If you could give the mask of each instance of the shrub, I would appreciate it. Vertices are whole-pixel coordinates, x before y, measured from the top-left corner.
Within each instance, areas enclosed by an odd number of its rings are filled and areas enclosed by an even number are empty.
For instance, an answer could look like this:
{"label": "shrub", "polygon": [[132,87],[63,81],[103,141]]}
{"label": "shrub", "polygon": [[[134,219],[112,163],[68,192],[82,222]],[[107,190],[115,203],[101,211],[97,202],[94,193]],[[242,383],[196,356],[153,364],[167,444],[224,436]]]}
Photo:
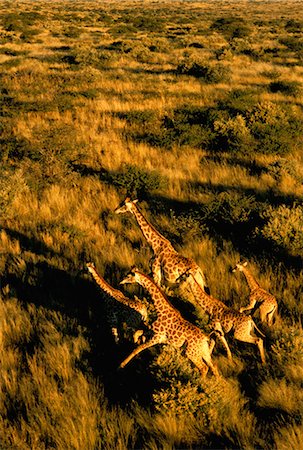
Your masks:
{"label": "shrub", "polygon": [[281,75],[281,72],[276,69],[272,69],[274,70],[266,71],[262,72],[261,75],[273,80],[274,80],[278,79]]}
{"label": "shrub", "polygon": [[282,205],[277,208],[269,207],[267,211],[263,215],[266,222],[260,232],[263,237],[272,243],[278,248],[285,250],[294,256],[303,256],[303,209],[302,205],[295,205],[291,207],[287,207],[286,205]]}
{"label": "shrub", "polygon": [[300,94],[301,92],[301,83],[300,83],[296,81],[284,81],[280,80],[282,81],[275,81],[270,83],[269,86],[269,90],[274,93],[279,92],[280,92],[286,95],[292,96],[296,96]]}
{"label": "shrub", "polygon": [[288,37],[286,38],[280,39],[279,42],[287,47],[289,50],[297,52],[301,52],[303,49],[303,40],[299,39],[296,37]]}
{"label": "shrub", "polygon": [[268,169],[271,174],[277,179],[280,180],[284,174],[288,174],[289,175],[295,180],[299,183],[303,183],[303,175],[298,171],[298,167],[295,161],[284,158],[280,158],[280,159],[270,164],[269,163]]}
{"label": "shrub", "polygon": [[109,53],[95,48],[96,47],[91,47],[84,45],[80,45],[73,49],[73,50],[70,54],[65,56],[65,60],[70,59],[66,61],[72,64],[80,65],[81,67],[86,66],[91,66],[97,68],[103,68],[105,63],[107,63],[110,58]]}
{"label": "shrub", "polygon": [[289,32],[294,33],[298,32],[302,32],[303,28],[303,22],[293,19],[291,19],[287,21],[285,25],[285,29]]}
{"label": "shrub", "polygon": [[232,192],[223,192],[219,194],[210,202],[205,206],[201,213],[205,217],[202,219],[211,225],[218,224],[223,224],[223,226],[227,224],[246,223],[250,222],[256,214],[258,207],[255,198],[252,196],[247,196]]}
{"label": "shrub", "polygon": [[13,172],[2,168],[0,171],[0,189],[1,193],[0,200],[0,216],[5,217],[7,220],[9,213],[11,204],[17,196],[26,190],[27,188],[26,182],[25,182],[22,171],[20,170]]}
{"label": "shrub", "polygon": [[210,84],[215,83],[225,82],[229,81],[231,76],[231,72],[230,68],[222,64],[218,64],[213,66],[202,64],[200,62],[190,61],[185,61],[178,65],[176,71],[177,74],[181,74],[190,75],[200,79],[200,80]]}
{"label": "shrub", "polygon": [[252,31],[250,26],[246,22],[244,18],[236,17],[222,17],[224,18],[219,18],[214,21],[210,28],[211,30],[220,31],[223,35],[229,39],[234,38],[243,38],[248,36]]}
{"label": "shrub", "polygon": [[79,38],[82,32],[82,29],[78,27],[74,26],[70,26],[64,30],[63,33],[64,36],[70,38],[75,38],[73,39]]}
{"label": "shrub", "polygon": [[101,176],[102,180],[119,188],[123,188],[125,190],[130,194],[134,194],[142,198],[147,194],[153,191],[161,189],[166,186],[166,179],[156,172],[148,172],[141,169],[135,166],[129,165],[127,164],[121,171],[117,172],[106,173]]}
{"label": "shrub", "polygon": [[242,115],[238,115],[234,118],[224,119],[219,119],[214,122],[214,128],[215,136],[213,142],[214,147],[222,151],[228,151],[245,153],[246,151],[251,149],[254,145],[250,131],[247,126],[244,118]]}
{"label": "shrub", "polygon": [[248,115],[255,106],[257,102],[257,92],[253,89],[247,89],[243,90],[239,89],[235,89],[230,92],[224,100],[219,101],[218,107],[222,110],[226,110],[230,115],[235,117],[239,114],[244,116]]}
{"label": "shrub", "polygon": [[251,132],[256,141],[256,149],[268,154],[284,155],[290,152],[294,145],[300,137],[302,130],[302,124],[300,119],[296,117],[293,113],[285,108],[283,109],[277,104],[270,102],[261,102],[253,110],[249,118],[248,124]]}

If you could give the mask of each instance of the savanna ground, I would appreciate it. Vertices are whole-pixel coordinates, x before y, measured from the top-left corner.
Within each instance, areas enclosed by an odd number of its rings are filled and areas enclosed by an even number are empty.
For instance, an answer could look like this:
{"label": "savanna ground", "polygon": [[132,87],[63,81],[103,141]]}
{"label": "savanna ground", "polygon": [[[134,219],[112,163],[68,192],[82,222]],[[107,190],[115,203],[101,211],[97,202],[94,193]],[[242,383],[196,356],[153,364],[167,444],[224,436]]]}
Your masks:
{"label": "savanna ground", "polygon": [[[303,449],[303,333],[302,329],[303,175],[302,147],[303,15],[301,2],[80,2],[1,1],[0,42],[0,138],[1,142],[0,187],[1,341],[0,360],[0,446],[4,449],[205,449]],[[150,273],[149,261],[152,254],[132,216],[115,216],[114,209],[128,193],[139,198],[145,215],[184,255],[193,257],[205,271],[212,294],[237,309],[247,303],[248,291],[243,275],[229,271],[240,258],[248,260],[251,270],[263,286],[279,299],[279,315],[272,328],[260,325],[265,334],[267,365],[263,368],[256,348],[229,340],[235,361],[229,364],[219,341],[212,356],[224,378],[216,382],[210,373],[204,382],[183,355],[168,347],[156,347],[135,358],[125,369],[118,371],[117,366],[134,347],[131,327],[121,324],[119,345],[111,337],[103,296],[85,269],[85,262],[93,261],[102,275],[115,287],[133,264]],[[183,299],[181,287],[172,300],[186,316],[207,331],[207,321]],[[134,287],[124,289],[128,296],[147,294]]]}

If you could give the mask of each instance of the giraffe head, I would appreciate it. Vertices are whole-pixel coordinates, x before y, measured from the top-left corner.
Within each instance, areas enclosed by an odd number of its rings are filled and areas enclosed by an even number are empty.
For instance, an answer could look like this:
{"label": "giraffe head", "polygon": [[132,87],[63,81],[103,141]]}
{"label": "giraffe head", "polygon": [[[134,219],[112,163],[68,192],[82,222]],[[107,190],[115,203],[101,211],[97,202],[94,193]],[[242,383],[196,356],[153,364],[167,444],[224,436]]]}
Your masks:
{"label": "giraffe head", "polygon": [[136,267],[132,268],[128,275],[119,283],[122,284],[131,284],[138,283],[139,279],[138,275],[139,271]]}
{"label": "giraffe head", "polygon": [[244,262],[239,261],[241,262],[238,262],[234,268],[233,267],[232,272],[236,272],[237,270],[242,271],[243,271],[243,270],[247,265],[247,261],[242,261]]}
{"label": "giraffe head", "polygon": [[90,272],[94,271],[95,267],[94,263],[93,262],[89,262],[85,264],[87,265],[86,266],[89,272]]}
{"label": "giraffe head", "polygon": [[138,199],[131,200],[130,197],[126,197],[126,198],[115,210],[115,212],[116,214],[120,214],[128,212],[133,212],[133,205],[137,203],[138,201]]}

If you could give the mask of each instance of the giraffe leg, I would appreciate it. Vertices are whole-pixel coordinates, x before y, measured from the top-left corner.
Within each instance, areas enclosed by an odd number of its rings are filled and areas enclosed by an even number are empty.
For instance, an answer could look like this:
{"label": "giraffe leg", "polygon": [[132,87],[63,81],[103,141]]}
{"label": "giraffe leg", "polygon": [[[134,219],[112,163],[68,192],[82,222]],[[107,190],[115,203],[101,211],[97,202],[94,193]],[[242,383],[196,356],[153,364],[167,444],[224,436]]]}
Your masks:
{"label": "giraffe leg", "polygon": [[219,376],[218,370],[211,360],[211,352],[208,343],[203,343],[201,349],[197,351],[197,347],[192,348],[191,346],[188,346],[185,354],[193,363],[199,370],[201,374],[202,378],[205,378],[209,368],[216,377]]}
{"label": "giraffe leg", "polygon": [[196,350],[193,350],[189,347],[188,347],[185,353],[186,357],[197,367],[200,373],[202,378],[205,378],[207,374],[209,366],[208,368],[208,366],[203,360],[199,353],[197,354]]}
{"label": "giraffe leg", "polygon": [[164,341],[163,336],[157,335],[155,335],[147,342],[138,346],[127,358],[125,358],[119,366],[119,368],[123,368],[137,355],[144,350],[149,348],[157,344],[164,343],[166,342]]}
{"label": "giraffe leg", "polygon": [[232,360],[232,355],[228,344],[224,335],[224,333],[220,322],[216,321],[212,324],[214,330],[218,335],[219,338],[226,350],[227,354],[229,360]]}
{"label": "giraffe leg", "polygon": [[271,311],[267,314],[266,321],[269,327],[270,326],[273,324],[273,319],[277,310],[277,308],[275,305],[272,310],[273,311]]}
{"label": "giraffe leg", "polygon": [[210,351],[210,354],[212,354],[215,344],[215,340],[214,339],[210,339],[209,347]]}
{"label": "giraffe leg", "polygon": [[255,336],[250,335],[252,324],[250,324],[250,329],[248,329],[244,331],[243,328],[240,332],[235,331],[234,336],[234,338],[243,342],[250,343],[257,345],[257,346],[259,350],[262,363],[262,364],[266,364],[265,355],[263,341],[263,339]]}
{"label": "giraffe leg", "polygon": [[270,327],[272,326],[274,317],[277,310],[277,306],[275,306],[277,305],[273,306],[272,310],[270,311],[266,314],[266,318],[265,320],[268,326]]}

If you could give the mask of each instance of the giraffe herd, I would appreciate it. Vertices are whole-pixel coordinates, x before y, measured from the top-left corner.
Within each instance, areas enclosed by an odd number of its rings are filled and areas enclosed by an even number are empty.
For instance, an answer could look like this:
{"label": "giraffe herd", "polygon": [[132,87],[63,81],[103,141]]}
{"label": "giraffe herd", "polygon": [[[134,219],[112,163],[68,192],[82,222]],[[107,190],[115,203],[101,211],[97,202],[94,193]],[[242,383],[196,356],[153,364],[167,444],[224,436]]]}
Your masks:
{"label": "giraffe herd", "polygon": [[[266,362],[263,339],[264,335],[257,327],[251,315],[246,315],[244,311],[254,312],[259,309],[261,322],[271,326],[278,307],[275,297],[261,287],[247,268],[247,262],[237,263],[233,271],[241,271],[245,276],[248,285],[250,289],[249,304],[238,311],[210,295],[205,276],[202,270],[193,259],[184,256],[177,252],[169,241],[144,217],[137,204],[138,200],[131,200],[128,196],[120,206],[115,210],[115,214],[131,213],[135,218],[146,240],[151,247],[154,254],[153,261],[151,265],[152,276],[142,273],[138,268],[132,268],[130,272],[120,283],[121,285],[137,283],[144,288],[149,294],[156,312],[156,319],[150,324],[146,304],[136,297],[131,299],[107,283],[98,273],[93,263],[87,263],[87,268],[102,291],[109,296],[127,307],[129,311],[128,324],[132,319],[134,311],[137,316],[134,325],[137,329],[139,322],[143,325],[148,335],[139,327],[134,334],[134,342],[139,345],[120,363],[120,368],[125,367],[133,358],[144,350],[158,344],[167,344],[177,349],[185,349],[185,355],[200,372],[202,377],[205,377],[209,368],[215,377],[220,376],[216,365],[212,359],[212,352],[216,341],[210,337],[213,333],[226,349],[228,359],[232,360],[232,354],[224,334],[232,333],[234,339],[247,343],[253,344],[258,348],[262,364]],[[171,302],[165,292],[165,284],[170,283],[176,283],[186,282],[192,292],[195,306],[203,309],[208,316],[211,333],[206,335],[200,328],[184,318],[179,311]],[[112,323],[112,331],[114,338],[118,342],[117,320]],[[112,316],[115,320],[115,311],[112,307]]]}

